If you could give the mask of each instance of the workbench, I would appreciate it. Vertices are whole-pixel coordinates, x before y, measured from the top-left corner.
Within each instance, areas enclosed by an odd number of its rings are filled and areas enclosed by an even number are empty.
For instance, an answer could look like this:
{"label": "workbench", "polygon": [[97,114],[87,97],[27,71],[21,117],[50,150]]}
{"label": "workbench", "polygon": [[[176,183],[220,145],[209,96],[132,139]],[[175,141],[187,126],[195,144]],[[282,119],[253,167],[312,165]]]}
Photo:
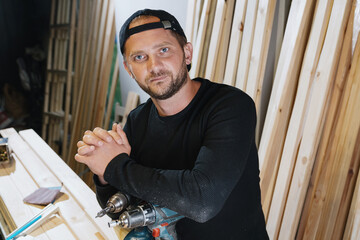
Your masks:
{"label": "workbench", "polygon": [[46,220],[42,225],[29,234],[31,239],[49,239],[54,240],[59,239],[63,240],[78,239],[123,239],[126,232],[118,227],[112,228],[108,228],[109,217],[95,218],[97,212],[101,209],[97,202],[95,194],[81,179],[47,144],[36,132],[31,129],[20,131],[18,132],[12,128],[0,130],[1,137],[8,137],[8,144],[11,154],[10,162],[5,164],[0,164],[0,223],[2,235],[6,236],[17,228],[25,223],[44,208],[43,206],[24,203],[23,199],[30,194],[41,187],[45,188],[50,187],[62,186],[59,195],[54,203],[59,209],[59,211]]}

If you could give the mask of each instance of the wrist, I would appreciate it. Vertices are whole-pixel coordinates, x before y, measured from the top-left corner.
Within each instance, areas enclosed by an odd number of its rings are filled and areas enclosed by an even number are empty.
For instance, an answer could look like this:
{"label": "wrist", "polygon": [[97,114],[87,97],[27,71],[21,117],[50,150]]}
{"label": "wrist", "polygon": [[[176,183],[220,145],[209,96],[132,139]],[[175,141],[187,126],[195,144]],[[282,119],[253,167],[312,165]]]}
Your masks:
{"label": "wrist", "polygon": [[108,182],[103,178],[105,177],[101,176],[94,174],[94,177],[93,177],[95,184],[100,186],[104,186],[108,185]]}

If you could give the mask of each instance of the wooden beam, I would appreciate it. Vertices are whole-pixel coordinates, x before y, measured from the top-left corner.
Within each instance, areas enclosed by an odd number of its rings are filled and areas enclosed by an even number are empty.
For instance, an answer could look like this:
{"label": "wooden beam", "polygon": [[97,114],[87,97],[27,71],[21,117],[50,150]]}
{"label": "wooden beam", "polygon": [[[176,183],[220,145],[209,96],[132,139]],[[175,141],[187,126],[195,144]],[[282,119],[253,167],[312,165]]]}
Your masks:
{"label": "wooden beam", "polygon": [[74,51],[75,39],[75,32],[76,10],[77,0],[72,0],[71,12],[70,29],[69,28],[70,34],[69,43],[69,48],[67,60],[67,76],[66,81],[65,104],[65,111],[63,132],[62,149],[61,155],[63,158],[67,156],[68,143],[69,119],[70,109],[72,84],[73,70]]}
{"label": "wooden beam", "polygon": [[[12,172],[15,174],[14,182],[16,185],[16,189],[23,195],[19,199],[23,204],[22,199],[34,191],[39,187],[48,187],[61,186],[62,181],[54,177],[47,167],[22,139],[14,129],[6,129],[0,131],[2,135],[8,137],[13,150],[17,157],[16,162],[16,171]],[[73,198],[70,198],[66,201],[61,201],[57,203],[62,208],[61,212],[62,218],[67,222],[59,225],[60,228],[58,232],[48,229],[44,229],[47,235],[50,234],[49,239],[54,239],[58,235],[64,233],[68,239],[85,237],[89,239],[94,235],[97,229],[95,225],[87,225],[88,220],[84,220],[84,212],[77,208],[77,203],[75,203]],[[32,215],[38,212],[40,209],[34,207],[29,209]],[[68,195],[67,187],[63,187],[61,191]],[[42,139],[41,141],[56,155],[56,154]],[[63,230],[69,227],[73,230],[71,232]],[[78,218],[74,218],[74,213],[78,214]],[[27,221],[30,218],[28,216],[23,223]],[[58,164],[54,164],[55,169]],[[83,229],[78,229],[79,227]]]}
{"label": "wooden beam", "polygon": [[[71,136],[69,148],[70,148],[67,158],[64,159],[73,170],[76,163],[77,162],[73,159],[77,149],[75,142],[77,142],[86,128],[82,123],[86,113],[82,110],[86,109],[87,95],[86,88],[89,84],[84,83],[88,80],[87,77],[88,69],[91,69],[90,65],[91,61],[91,46],[93,46],[93,37],[89,37],[89,41],[87,41],[86,48],[84,54],[84,63],[79,68],[74,70],[80,72],[80,77],[79,81],[80,81],[79,91],[77,94],[77,98],[73,100],[76,102],[76,107],[73,111],[72,115],[73,117],[71,129]],[[95,15],[97,11],[94,4],[92,4],[91,10],[88,15]],[[92,17],[90,23],[89,28],[92,29],[95,23],[95,17]]]}
{"label": "wooden beam", "polygon": [[224,24],[222,34],[221,32],[220,44],[218,52],[218,56],[216,60],[216,66],[214,76],[214,80],[212,81],[219,83],[223,83],[224,79],[225,71],[227,64],[226,59],[227,61],[227,56],[229,47],[231,28],[235,5],[236,0],[228,0],[224,3],[226,3],[226,10],[224,18]]}
{"label": "wooden beam", "polygon": [[106,99],[106,95],[108,88],[109,77],[112,64],[113,55],[114,51],[115,35],[116,30],[115,27],[115,13],[113,0],[109,0],[108,10],[105,27],[106,27],[105,32],[103,47],[102,57],[100,71],[99,75],[97,92],[96,96],[97,96],[95,103],[95,109],[98,113],[93,115],[93,126],[103,126]]}
{"label": "wooden beam", "polygon": [[103,127],[104,129],[108,129],[111,115],[114,104],[114,98],[117,82],[118,84],[119,78],[119,57],[121,57],[117,55],[116,57],[116,61],[114,67],[114,71],[112,77],[111,86],[109,95],[108,99],[108,103],[106,113],[105,122]]}
{"label": "wooden beam", "polygon": [[[353,194],[353,196],[351,206],[349,210],[349,214],[346,223],[346,227],[344,231],[343,238],[344,239],[348,239],[355,240],[360,238],[360,175],[358,172],[356,184]],[[360,146],[360,131],[358,137],[358,138],[356,146]],[[353,158],[355,159],[360,157],[359,155],[354,154]],[[355,151],[359,154],[359,150]]]}
{"label": "wooden beam", "polygon": [[[322,213],[321,223],[318,230],[317,236],[329,237],[336,233],[338,234],[344,230],[344,225],[343,221],[345,221],[344,215],[346,215],[350,205],[347,194],[350,190],[352,194],[356,179],[354,178],[359,170],[359,163],[360,159],[353,159],[352,156],[357,149],[355,144],[360,127],[360,113],[359,109],[360,97],[360,71],[358,70],[360,65],[360,44],[358,44],[357,51],[354,55],[344,96],[339,114],[339,119],[335,131],[335,135],[338,141],[332,145],[334,152],[330,157],[334,161],[330,171],[331,175],[326,193],[327,196]],[[341,226],[335,226],[336,222]],[[328,217],[332,218],[334,219],[328,219]]]}
{"label": "wooden beam", "polygon": [[[296,97],[284,142],[284,146],[281,157],[266,162],[262,169],[261,176],[261,184],[263,207],[270,210],[268,221],[271,222],[280,222],[283,211],[286,203],[286,199],[290,184],[293,170],[297,155],[297,151],[301,142],[308,103],[309,101],[311,88],[321,51],[328,24],[332,5],[332,0],[320,0],[317,5],[312,25],[311,30],[302,65],[299,80]],[[270,202],[273,202],[270,209]]]}
{"label": "wooden beam", "polygon": [[257,11],[258,5],[259,0],[251,0],[253,1],[248,1],[247,6],[245,20],[243,33],[237,70],[235,84],[236,87],[244,91],[246,90],[246,86],[249,68],[250,62],[251,51],[253,43],[254,33],[256,22]]}
{"label": "wooden beam", "polygon": [[197,77],[199,75],[200,67],[200,63],[203,50],[203,44],[205,40],[205,35],[208,22],[208,18],[210,13],[211,0],[204,0],[204,8],[201,14],[201,16],[198,33],[197,34],[196,41],[194,45],[194,51],[191,69],[189,73],[191,78]]}
{"label": "wooden beam", "polygon": [[257,110],[257,115],[260,116],[260,104],[262,92],[262,88],[265,71],[265,69],[270,41],[276,4],[276,0],[260,0],[256,16],[256,23],[254,31],[254,40],[253,45],[251,51],[251,60],[249,66],[249,72],[247,78],[246,91],[253,99],[255,103]]}
{"label": "wooden beam", "polygon": [[[98,218],[93,218],[99,210],[95,195],[89,188],[66,164],[33,130],[29,129],[29,130],[20,131],[19,134],[24,140],[37,154],[43,163],[59,181],[63,183],[64,188],[77,202],[80,207],[86,214],[88,219],[96,226],[106,226],[109,219],[108,217]],[[95,228],[94,231],[99,231],[102,235],[112,239],[116,239],[118,233],[115,234],[113,229],[104,227],[106,228]],[[72,221],[78,221],[82,218],[77,219],[72,219]],[[90,233],[84,233],[84,235],[79,236],[85,236]],[[87,229],[79,230],[76,231],[84,231]],[[76,223],[72,227],[76,228]]]}
{"label": "wooden beam", "polygon": [[224,83],[231,86],[235,86],[236,74],[237,73],[239,57],[242,40],[243,34],[244,24],[247,6],[247,0],[237,0],[234,13],[234,17],[232,26],[228,53],[226,62],[226,66],[224,78]]}
{"label": "wooden beam", "polygon": [[202,44],[201,42],[202,52],[199,59],[199,63],[198,67],[199,67],[197,76],[205,78],[205,73],[207,61],[208,54],[210,49],[209,45],[210,45],[211,36],[212,32],[213,26],[216,23],[214,22],[216,7],[217,1],[224,1],[222,0],[210,0],[210,8],[208,14],[207,20],[206,27],[204,30],[204,38]]}
{"label": "wooden beam", "polygon": [[[285,33],[279,60],[279,66],[276,72],[264,125],[259,147],[259,160],[261,184],[265,184],[262,189],[262,200],[264,205],[263,209],[266,216],[269,211],[269,205],[271,200],[272,192],[267,188],[274,184],[266,181],[274,182],[276,178],[276,168],[280,159],[290,114],[294,97],[304,51],[308,38],[307,38],[310,27],[310,22],[314,7],[313,1],[298,1],[292,1],[287,27]],[[280,223],[279,220],[268,220],[267,227],[269,235],[275,238]]]}
{"label": "wooden beam", "polygon": [[196,9],[197,3],[197,2],[201,0],[188,0],[187,5],[187,13],[185,30],[186,36],[188,41],[192,41],[195,29],[195,23],[196,13],[197,7]]}
{"label": "wooden beam", "polygon": [[[45,86],[44,97],[44,101],[43,112],[47,112],[49,110],[50,88],[51,83],[52,75],[51,71],[47,71],[46,76]],[[53,44],[55,33],[53,28],[50,28],[50,33],[48,45],[47,64],[47,70],[53,69],[52,68],[52,53],[54,45]],[[47,128],[49,121],[49,116],[45,115],[43,116],[42,133],[42,137],[43,139],[47,139]],[[51,6],[50,19],[50,25],[53,25],[55,20],[55,0],[52,0]]]}
{"label": "wooden beam", "polygon": [[351,51],[351,47],[354,7],[348,21],[338,68],[335,80],[335,86],[333,90],[329,107],[320,144],[316,158],[313,172],[311,177],[306,199],[302,213],[297,239],[310,239],[315,238],[318,226],[320,222],[322,206],[325,201],[326,193],[326,186],[328,182],[325,177],[328,167],[331,163],[328,154],[334,139],[335,139],[334,135],[335,123],[337,122],[340,102],[344,87],[347,81],[348,72],[350,68],[352,55]]}
{"label": "wooden beam", "polygon": [[224,16],[226,12],[226,1],[224,0],[218,0],[215,12],[214,23],[212,28],[211,37],[210,41],[208,54],[207,56],[205,74],[205,78],[214,81],[214,75],[216,67],[216,60],[218,56],[218,54],[222,33],[224,21]]}
{"label": "wooden beam", "polygon": [[125,108],[124,115],[122,119],[121,125],[124,126],[125,126],[129,113],[139,105],[139,95],[137,93],[130,91],[128,94],[126,103]]}
{"label": "wooden beam", "polygon": [[327,32],[323,48],[315,75],[316,78],[312,87],[313,94],[309,104],[307,119],[305,123],[302,141],[299,150],[289,193],[279,234],[279,238],[288,239],[294,239],[298,227],[301,211],[305,198],[306,191],[308,186],[317,148],[319,143],[325,115],[326,115],[326,101],[328,98],[331,86],[335,77],[335,72],[339,59],[340,52],[344,35],[344,31],[351,6],[350,1],[334,0],[328,28],[332,30]]}

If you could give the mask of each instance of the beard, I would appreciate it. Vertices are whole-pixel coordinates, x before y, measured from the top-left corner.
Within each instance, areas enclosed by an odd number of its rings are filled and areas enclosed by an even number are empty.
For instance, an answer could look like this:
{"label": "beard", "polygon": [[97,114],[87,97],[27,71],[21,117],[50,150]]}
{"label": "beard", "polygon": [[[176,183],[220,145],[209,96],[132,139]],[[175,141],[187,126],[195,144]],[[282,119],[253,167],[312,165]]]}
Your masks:
{"label": "beard", "polygon": [[[166,76],[170,78],[170,82],[162,82],[156,85],[154,88],[148,85],[139,84],[140,87],[153,98],[159,100],[164,100],[169,98],[173,96],[185,85],[187,78],[187,68],[186,64],[184,60],[180,69],[177,75],[174,77],[173,73],[169,71],[165,70],[161,70],[157,72],[153,72],[151,73],[146,77],[145,82],[149,82],[150,79],[158,77]],[[162,84],[167,84],[161,88],[160,88]]]}

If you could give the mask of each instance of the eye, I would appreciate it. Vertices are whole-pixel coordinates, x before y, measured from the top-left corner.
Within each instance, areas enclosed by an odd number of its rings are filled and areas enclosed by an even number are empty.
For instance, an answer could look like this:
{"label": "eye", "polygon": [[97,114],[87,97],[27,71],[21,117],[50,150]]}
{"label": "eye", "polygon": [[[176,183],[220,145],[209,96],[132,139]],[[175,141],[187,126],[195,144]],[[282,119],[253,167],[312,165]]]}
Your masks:
{"label": "eye", "polygon": [[169,48],[167,47],[165,47],[161,49],[161,53],[164,53],[169,51]]}
{"label": "eye", "polygon": [[145,59],[145,55],[136,55],[133,57],[134,61],[140,62],[138,61],[143,61]]}

